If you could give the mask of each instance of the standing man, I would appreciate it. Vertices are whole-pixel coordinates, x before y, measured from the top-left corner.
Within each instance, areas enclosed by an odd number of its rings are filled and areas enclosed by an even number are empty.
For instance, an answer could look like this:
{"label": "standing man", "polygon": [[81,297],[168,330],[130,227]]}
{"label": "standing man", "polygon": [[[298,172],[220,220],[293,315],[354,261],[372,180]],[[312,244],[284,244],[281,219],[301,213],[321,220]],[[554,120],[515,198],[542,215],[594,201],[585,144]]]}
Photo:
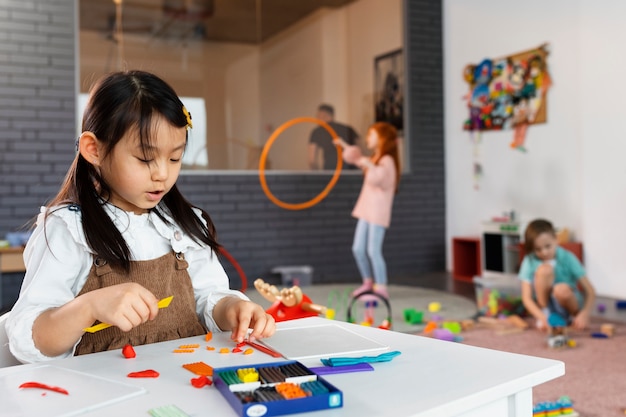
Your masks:
{"label": "standing man", "polygon": [[[324,127],[319,126],[312,131],[309,141],[309,152],[308,159],[310,169],[315,170],[335,170],[337,163],[337,151],[331,136]],[[341,138],[350,145],[356,145],[360,135],[349,125],[338,123],[334,121],[334,109],[331,105],[325,104],[320,104],[317,113],[317,118],[327,123],[336,133]],[[354,165],[344,163],[344,169],[355,169],[358,168]],[[322,153],[322,164],[319,163],[319,154]]]}

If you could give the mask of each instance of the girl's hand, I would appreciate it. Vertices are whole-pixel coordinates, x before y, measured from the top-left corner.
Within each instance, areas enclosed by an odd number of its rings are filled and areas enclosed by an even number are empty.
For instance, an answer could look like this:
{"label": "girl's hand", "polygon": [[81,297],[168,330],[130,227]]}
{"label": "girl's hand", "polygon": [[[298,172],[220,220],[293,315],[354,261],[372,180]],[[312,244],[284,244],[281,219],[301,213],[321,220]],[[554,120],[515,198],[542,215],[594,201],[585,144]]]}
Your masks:
{"label": "girl's hand", "polygon": [[224,330],[231,329],[231,339],[238,343],[243,342],[248,334],[248,329],[253,329],[248,338],[252,340],[273,336],[276,329],[274,318],[266,313],[261,306],[255,303],[234,297],[226,297],[216,304],[214,311],[214,318],[219,326]]}
{"label": "girl's hand", "polygon": [[88,297],[92,310],[92,314],[94,319],[117,327],[126,332],[139,325],[149,320],[153,320],[158,315],[158,301],[154,294],[142,286],[136,283],[127,283],[111,286],[92,291],[85,294],[81,297]]}

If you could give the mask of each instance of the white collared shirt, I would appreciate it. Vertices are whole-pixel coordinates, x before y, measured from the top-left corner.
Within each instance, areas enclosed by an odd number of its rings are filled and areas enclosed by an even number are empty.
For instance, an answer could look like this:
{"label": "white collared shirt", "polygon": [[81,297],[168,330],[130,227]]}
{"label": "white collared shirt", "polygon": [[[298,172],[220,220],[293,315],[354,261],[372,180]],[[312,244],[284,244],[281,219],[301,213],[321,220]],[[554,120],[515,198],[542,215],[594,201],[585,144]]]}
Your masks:
{"label": "white collared shirt", "polygon": [[[85,284],[93,262],[93,253],[87,243],[83,232],[81,211],[75,206],[62,206],[51,209],[44,223],[46,208],[42,207],[37,220],[37,225],[24,251],[26,272],[18,300],[12,309],[6,327],[10,342],[10,350],[16,358],[23,362],[34,362],[73,356],[74,348],[57,357],[52,358],[44,355],[35,347],[32,335],[32,327],[36,318],[45,310],[61,306],[75,298]],[[220,331],[212,316],[213,309],[217,302],[225,296],[234,295],[246,300],[246,296],[240,292],[229,289],[229,280],[215,253],[207,246],[199,244],[177,226],[171,217],[161,211],[172,224],[167,224],[154,212],[138,215],[108,204],[104,207],[129,246],[132,260],[146,260],[155,259],[171,251],[182,252],[189,265],[188,271],[192,281],[196,302],[196,311],[210,331]],[[196,209],[197,215],[204,221]]]}

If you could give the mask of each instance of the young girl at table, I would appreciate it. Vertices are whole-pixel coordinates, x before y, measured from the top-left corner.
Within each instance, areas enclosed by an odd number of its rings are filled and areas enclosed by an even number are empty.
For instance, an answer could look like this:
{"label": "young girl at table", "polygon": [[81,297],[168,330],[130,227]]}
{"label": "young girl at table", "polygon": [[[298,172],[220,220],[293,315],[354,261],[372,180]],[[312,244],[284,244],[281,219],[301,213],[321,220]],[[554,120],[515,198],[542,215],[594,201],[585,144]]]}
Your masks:
{"label": "young girl at table", "polygon": [[[208,331],[230,331],[233,341],[242,342],[251,327],[250,339],[269,337],[275,331],[275,322],[260,306],[251,302],[241,292],[230,290],[228,278],[216,255],[218,248],[214,225],[206,212],[191,205],[182,195],[176,185],[193,120],[172,88],[156,75],[140,71],[114,72],[102,78],[92,89],[83,117],[82,132],[77,143],[78,152],[59,192],[49,205],[41,209],[34,232],[25,249],[26,274],[19,297],[6,324],[11,352],[24,363],[121,348],[126,344],[139,345],[204,334]],[[83,330],[98,322],[109,323],[112,327],[92,333]],[[173,295],[169,307],[158,309],[158,301]]]}
{"label": "young girl at table", "polygon": [[586,275],[585,269],[575,255],[559,246],[555,230],[551,222],[543,219],[536,219],[529,223],[525,231],[524,241],[525,256],[520,267],[519,276],[522,282],[522,301],[526,309],[537,321],[537,328],[547,331],[551,327],[550,318],[552,314],[560,317],[559,321],[570,321],[573,327],[580,330],[586,328],[589,323],[590,313],[595,301],[595,290]]}
{"label": "young girl at table", "polygon": [[355,230],[352,249],[355,260],[362,279],[362,285],[353,292],[352,296],[357,296],[364,292],[372,290],[383,297],[388,298],[387,282],[387,269],[382,250],[386,229],[390,226],[392,208],[394,197],[397,191],[400,177],[397,130],[393,125],[385,122],[377,122],[368,129],[366,142],[368,149],[373,150],[373,155],[369,157],[363,156],[358,146],[348,145],[340,139],[336,140],[344,149],[343,157],[347,162],[355,165],[364,171],[364,178],[360,194],[351,214],[358,220]]}

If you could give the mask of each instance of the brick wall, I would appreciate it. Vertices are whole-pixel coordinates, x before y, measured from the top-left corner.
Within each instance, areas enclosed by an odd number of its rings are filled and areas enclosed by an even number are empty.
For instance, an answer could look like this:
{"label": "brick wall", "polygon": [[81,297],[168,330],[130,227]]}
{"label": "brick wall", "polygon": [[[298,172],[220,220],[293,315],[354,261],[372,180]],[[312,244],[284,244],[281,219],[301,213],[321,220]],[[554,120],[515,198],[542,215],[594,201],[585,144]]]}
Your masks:
{"label": "brick wall", "polygon": [[[0,185],[0,236],[21,226],[36,214],[39,206],[54,195],[74,154],[74,102],[75,64],[74,41],[75,13],[73,0],[0,0]],[[267,278],[271,268],[278,265],[313,265],[315,282],[360,282],[350,249],[355,222],[350,213],[359,191],[362,179],[359,175],[343,175],[326,199],[311,209],[300,211],[287,211],[272,204],[261,191],[257,174],[244,175],[183,175],[179,181],[180,188],[191,201],[207,210],[215,221],[222,244],[237,260],[251,281],[257,277]],[[387,232],[384,249],[391,281],[418,276],[422,273],[445,270],[445,221],[442,52],[442,13],[440,1],[406,0],[407,19],[406,56],[409,63],[407,101],[411,163],[410,172],[403,175],[395,202],[392,224]],[[285,201],[298,202],[310,199],[323,188],[331,177],[322,175],[270,175],[268,182],[274,194]],[[239,286],[234,269],[225,261],[225,268],[233,278],[233,286]]]}

